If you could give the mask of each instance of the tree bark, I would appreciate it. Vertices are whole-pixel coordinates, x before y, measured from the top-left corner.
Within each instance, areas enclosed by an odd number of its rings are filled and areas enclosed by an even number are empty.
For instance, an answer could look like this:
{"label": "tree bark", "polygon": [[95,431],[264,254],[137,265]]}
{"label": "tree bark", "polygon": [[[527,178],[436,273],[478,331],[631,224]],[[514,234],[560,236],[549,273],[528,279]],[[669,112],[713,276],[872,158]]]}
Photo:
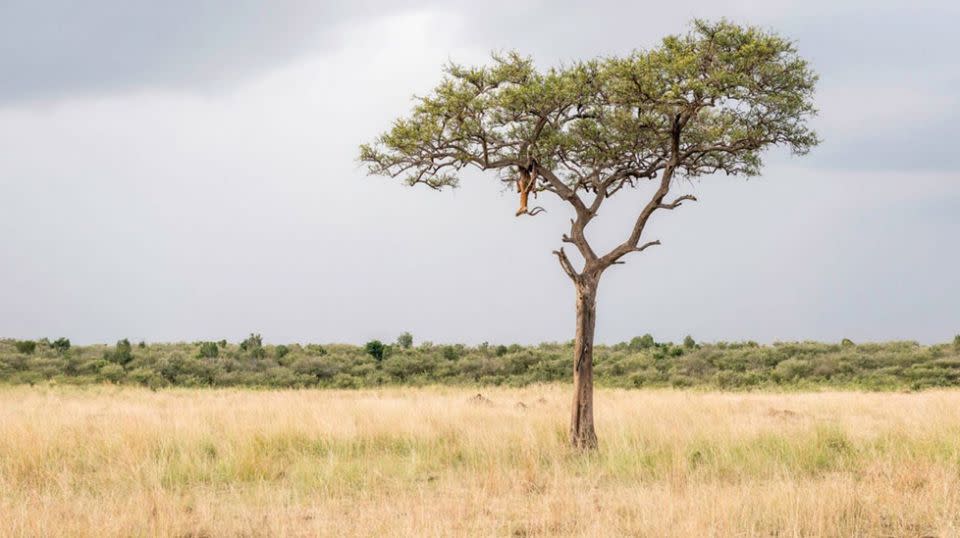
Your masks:
{"label": "tree bark", "polygon": [[576,284],[577,302],[576,308],[577,322],[574,346],[574,391],[570,431],[570,444],[577,449],[593,449],[597,447],[597,439],[594,426],[593,411],[593,347],[595,327],[596,297],[598,278],[593,278],[583,275]]}

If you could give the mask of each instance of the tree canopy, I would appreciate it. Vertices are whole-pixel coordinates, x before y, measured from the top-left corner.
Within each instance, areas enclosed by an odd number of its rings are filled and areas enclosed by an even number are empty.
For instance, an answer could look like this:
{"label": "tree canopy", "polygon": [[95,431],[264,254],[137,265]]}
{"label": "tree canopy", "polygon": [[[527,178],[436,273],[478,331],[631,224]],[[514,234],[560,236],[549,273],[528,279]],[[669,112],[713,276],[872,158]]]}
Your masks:
{"label": "tree canopy", "polygon": [[[371,173],[403,178],[411,185],[423,184],[436,189],[457,186],[461,169],[468,167],[498,171],[502,181],[517,182],[517,170],[534,159],[540,176],[534,190],[551,192],[574,205],[581,222],[590,219],[605,199],[623,189],[661,176],[667,192],[672,177],[697,177],[717,172],[747,176],[759,174],[762,149],[783,144],[796,154],[804,154],[819,141],[806,122],[815,112],[812,97],[817,78],[789,40],[755,27],[743,27],[727,21],[711,22],[696,20],[687,34],[665,37],[657,47],[625,55],[594,59],[538,71],[532,60],[514,52],[494,55],[492,66],[466,67],[451,63],[445,67],[446,76],[430,95],[418,98],[410,116],[400,119],[373,143],[361,146],[361,158]],[[637,242],[632,236],[603,263],[613,263]],[[649,209],[672,208],[658,199]],[[581,193],[593,194],[588,202]]]}

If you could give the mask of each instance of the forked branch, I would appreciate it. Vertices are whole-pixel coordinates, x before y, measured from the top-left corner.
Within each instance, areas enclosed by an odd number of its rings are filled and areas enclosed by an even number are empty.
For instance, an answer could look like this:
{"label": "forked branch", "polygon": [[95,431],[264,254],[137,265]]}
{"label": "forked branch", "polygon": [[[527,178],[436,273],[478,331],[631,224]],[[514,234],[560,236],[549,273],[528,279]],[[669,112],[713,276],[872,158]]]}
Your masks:
{"label": "forked branch", "polygon": [[[661,243],[659,240],[655,240],[646,243],[638,247],[636,247],[628,251],[627,253],[632,252],[641,252],[648,248],[652,246],[661,245]],[[619,264],[623,264],[625,262],[619,259],[611,262],[611,265]]]}
{"label": "forked branch", "polygon": [[579,277],[579,275],[573,266],[571,262],[565,252],[562,246],[560,249],[552,252],[558,257],[561,266],[564,271],[572,280],[576,281]]}

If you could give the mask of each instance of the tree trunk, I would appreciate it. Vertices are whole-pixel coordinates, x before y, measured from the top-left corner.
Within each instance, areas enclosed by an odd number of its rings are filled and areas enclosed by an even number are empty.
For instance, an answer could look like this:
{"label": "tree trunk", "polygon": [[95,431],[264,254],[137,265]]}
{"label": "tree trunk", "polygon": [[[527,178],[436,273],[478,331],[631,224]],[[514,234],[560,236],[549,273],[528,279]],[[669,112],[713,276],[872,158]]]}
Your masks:
{"label": "tree trunk", "polygon": [[579,449],[594,449],[598,445],[594,426],[593,411],[593,346],[595,327],[596,295],[598,279],[585,276],[576,284],[577,300],[577,322],[574,346],[574,392],[570,432],[570,442],[573,447]]}

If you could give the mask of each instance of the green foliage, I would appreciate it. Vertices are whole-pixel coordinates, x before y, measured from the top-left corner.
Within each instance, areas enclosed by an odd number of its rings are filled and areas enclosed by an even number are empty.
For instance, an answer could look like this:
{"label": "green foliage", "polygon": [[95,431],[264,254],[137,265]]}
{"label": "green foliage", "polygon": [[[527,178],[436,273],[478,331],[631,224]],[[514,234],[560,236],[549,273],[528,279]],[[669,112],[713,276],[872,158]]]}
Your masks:
{"label": "green foliage", "polygon": [[240,342],[240,348],[245,351],[249,351],[253,349],[262,347],[262,339],[261,335],[257,334],[251,333],[249,337]]}
{"label": "green foliage", "polygon": [[403,332],[397,339],[397,345],[404,349],[410,349],[413,345],[414,340],[412,334],[408,332]]}
{"label": "green foliage", "polygon": [[692,336],[688,335],[684,338],[683,343],[683,347],[687,349],[692,349],[696,347],[696,343]]}
{"label": "green foliage", "polygon": [[461,345],[457,345],[453,346],[444,346],[442,352],[443,358],[449,361],[453,361],[459,359],[464,352],[465,348]]}
{"label": "green foliage", "polygon": [[378,340],[373,340],[366,343],[365,346],[366,353],[378,361],[382,360],[384,356],[385,348],[384,344]]}
{"label": "green foliage", "polygon": [[[572,189],[589,189],[585,176],[592,171],[611,180],[610,189],[641,184],[636,179],[646,177],[671,155],[678,174],[691,177],[723,172],[729,175],[757,175],[761,164],[760,152],[771,146],[782,145],[802,155],[819,141],[806,122],[816,112],[811,100],[817,78],[789,40],[756,27],[696,20],[687,34],[667,36],[657,47],[628,54],[573,62],[540,72],[531,59],[514,52],[493,56],[492,66],[469,67],[449,64],[442,82],[428,95],[419,99],[409,116],[395,121],[392,128],[372,143],[360,147],[360,158],[370,173],[404,178],[410,185],[423,184],[433,188],[456,187],[463,167],[503,170],[508,180],[518,181],[516,166],[531,157]],[[551,177],[544,189],[565,195]],[[680,131],[679,148],[673,136]]]}
{"label": "green foliage", "polygon": [[125,371],[122,365],[113,363],[106,363],[101,366],[99,370],[99,375],[101,379],[109,382],[116,383],[123,379]]}
{"label": "green foliage", "polygon": [[330,379],[336,375],[340,370],[340,366],[336,362],[317,357],[304,357],[295,361],[292,366],[293,371],[298,374],[313,377],[319,382]]}
{"label": "green foliage", "polygon": [[125,366],[133,360],[132,347],[128,339],[123,339],[117,342],[113,351],[104,352],[104,359],[121,366]]}
{"label": "green foliage", "polygon": [[263,347],[262,342],[262,338],[260,334],[251,333],[249,337],[243,340],[240,344],[240,349],[247,353],[250,356],[254,358],[261,358],[265,356],[266,352]]}
{"label": "green foliage", "polygon": [[289,354],[290,350],[286,345],[279,345],[274,348],[275,358],[281,359],[285,357]]}
{"label": "green foliage", "polygon": [[51,347],[56,351],[61,354],[62,354],[69,350],[71,346],[70,340],[64,337],[61,337],[52,342]]}
{"label": "green foliage", "polygon": [[851,347],[855,346],[855,343],[851,340],[847,338],[843,338],[841,342],[841,346],[846,347]]}
{"label": "green foliage", "polygon": [[628,345],[629,349],[636,350],[642,350],[649,349],[657,345],[653,337],[648,333],[640,337],[635,337],[630,341]]}
{"label": "green foliage", "polygon": [[955,350],[960,351],[960,334],[959,334],[954,337],[953,344]]}
{"label": "green foliage", "polygon": [[15,348],[17,352],[29,355],[33,354],[36,350],[37,344],[35,341],[27,340],[19,341],[14,343]]}
{"label": "green foliage", "polygon": [[214,358],[218,357],[219,353],[219,348],[216,342],[202,342],[199,347],[197,355],[198,358]]}
{"label": "green foliage", "polygon": [[812,366],[809,361],[801,358],[788,358],[777,365],[773,373],[774,379],[781,381],[794,382],[799,379],[808,375],[812,370]]}
{"label": "green foliage", "polygon": [[123,357],[124,360],[117,362],[121,362],[125,363],[132,359],[132,348],[131,344],[128,339],[122,339],[116,343],[115,352],[118,356]]}
{"label": "green foliage", "polygon": [[306,347],[307,352],[314,355],[326,355],[327,351],[325,347],[321,345],[315,344],[308,344]]}
{"label": "green foliage", "polygon": [[[569,342],[524,346],[479,346],[447,345],[404,349],[382,345],[286,345],[287,353],[279,352],[281,345],[257,356],[257,346],[219,348],[217,357],[201,356],[197,348],[210,349],[210,344],[154,344],[134,356],[127,341],[122,340],[115,346],[72,346],[65,355],[39,345],[31,356],[18,351],[15,340],[0,340],[0,383],[86,383],[101,382],[142,385],[158,390],[168,386],[197,387],[372,387],[401,384],[503,385],[520,386],[535,383],[568,382],[574,346]],[[597,385],[620,387],[699,387],[724,390],[842,388],[873,390],[917,390],[933,387],[960,387],[960,350],[950,342],[926,347],[913,342],[863,343],[849,348],[836,343],[786,342],[764,345],[747,342],[698,343],[695,347],[662,343],[635,348],[625,344],[594,347],[594,378]]]}

